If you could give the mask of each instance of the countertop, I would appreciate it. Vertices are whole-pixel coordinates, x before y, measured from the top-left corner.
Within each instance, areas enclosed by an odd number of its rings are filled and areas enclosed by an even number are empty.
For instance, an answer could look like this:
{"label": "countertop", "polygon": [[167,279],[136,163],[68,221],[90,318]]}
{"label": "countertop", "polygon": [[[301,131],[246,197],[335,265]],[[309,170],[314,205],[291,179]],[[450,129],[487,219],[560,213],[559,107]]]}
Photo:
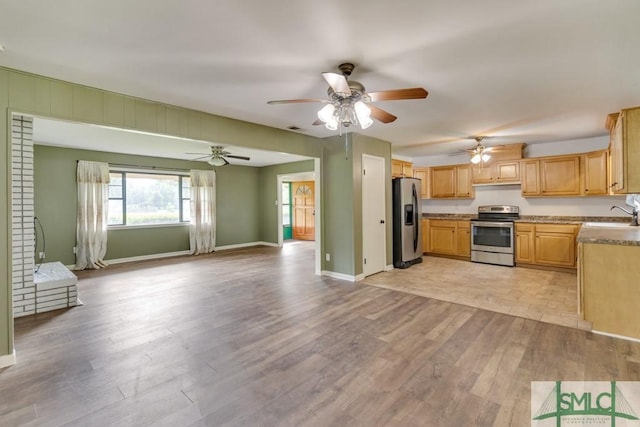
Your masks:
{"label": "countertop", "polygon": [[596,227],[582,226],[577,238],[578,243],[587,243],[606,244],[632,246],[640,246],[640,227],[632,227],[630,226],[626,228],[617,227],[613,228],[603,227]]}
{"label": "countertop", "polygon": [[[519,219],[514,221],[516,222],[558,224],[582,224],[585,222],[618,222],[623,223],[631,221],[628,217],[588,217],[566,216],[523,215],[521,215]],[[477,218],[477,214],[464,214],[442,213],[423,213],[421,218],[426,219],[459,220],[471,220]]]}

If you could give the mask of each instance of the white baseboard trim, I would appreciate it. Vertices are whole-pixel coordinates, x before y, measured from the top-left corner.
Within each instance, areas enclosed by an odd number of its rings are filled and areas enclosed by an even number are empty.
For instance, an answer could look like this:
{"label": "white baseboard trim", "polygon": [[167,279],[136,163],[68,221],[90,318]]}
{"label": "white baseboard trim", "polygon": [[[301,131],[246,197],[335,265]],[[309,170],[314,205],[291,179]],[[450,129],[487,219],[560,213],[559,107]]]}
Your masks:
{"label": "white baseboard trim", "polygon": [[621,335],[604,332],[595,330],[590,331],[595,334],[602,335],[615,338],[622,339],[635,342],[640,342],[640,339]]}
{"label": "white baseboard trim", "polygon": [[363,274],[357,276],[340,273],[329,271],[323,270],[322,272],[322,276],[326,276],[337,279],[353,282],[355,282],[364,278]]}
{"label": "white baseboard trim", "polygon": [[258,242],[253,242],[237,244],[232,245],[218,246],[215,249],[216,251],[221,250],[235,249],[242,248],[257,246],[263,246],[278,247],[278,244],[276,243],[260,241],[256,241]]}
{"label": "white baseboard trim", "polygon": [[13,352],[13,353],[8,355],[4,355],[0,356],[0,369],[3,368],[14,365],[16,363],[16,359],[15,348]]}
{"label": "white baseboard trim", "polygon": [[154,254],[124,258],[105,260],[106,264],[117,264],[124,263],[141,261],[157,259],[179,256],[189,255],[190,251],[187,250],[183,251],[179,251],[167,253]]}
{"label": "white baseboard trim", "polygon": [[394,270],[394,266],[392,263],[391,265],[387,265],[384,270],[385,271],[390,271]]}
{"label": "white baseboard trim", "polygon": [[[142,261],[187,255],[191,254],[189,250],[180,251],[165,253],[154,254],[139,256],[105,260],[106,264],[118,264],[132,262]],[[257,246],[263,246],[278,247],[277,243],[259,241],[257,242],[252,242],[232,245],[220,246],[215,248],[216,251],[241,248]],[[67,265],[66,267],[73,271],[75,265]]]}

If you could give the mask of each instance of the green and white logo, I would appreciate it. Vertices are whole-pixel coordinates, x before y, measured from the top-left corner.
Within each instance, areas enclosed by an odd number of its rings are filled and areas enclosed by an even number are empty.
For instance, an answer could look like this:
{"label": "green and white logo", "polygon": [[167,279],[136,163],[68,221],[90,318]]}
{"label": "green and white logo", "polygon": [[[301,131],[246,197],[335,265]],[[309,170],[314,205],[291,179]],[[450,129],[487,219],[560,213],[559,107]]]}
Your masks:
{"label": "green and white logo", "polygon": [[640,427],[640,420],[633,409],[640,410],[640,382],[604,382],[600,381],[588,382],[567,381],[545,382],[532,382],[531,409],[532,427],[599,426],[624,427],[632,426]]}

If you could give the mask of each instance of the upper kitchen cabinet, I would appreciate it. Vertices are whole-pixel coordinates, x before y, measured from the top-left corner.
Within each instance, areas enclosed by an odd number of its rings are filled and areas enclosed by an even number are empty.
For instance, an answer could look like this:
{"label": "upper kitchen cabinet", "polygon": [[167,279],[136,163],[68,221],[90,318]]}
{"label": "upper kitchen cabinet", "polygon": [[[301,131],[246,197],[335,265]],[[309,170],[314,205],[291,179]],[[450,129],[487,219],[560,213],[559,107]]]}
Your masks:
{"label": "upper kitchen cabinet", "polygon": [[474,198],[474,192],[471,183],[471,167],[468,163],[463,165],[454,165],[434,167],[429,169],[429,192],[431,198]]}
{"label": "upper kitchen cabinet", "polygon": [[522,169],[522,196],[578,196],[581,194],[580,175],[580,155],[572,155],[570,156],[558,156],[541,158],[522,161],[521,167]]}
{"label": "upper kitchen cabinet", "polygon": [[392,159],[391,163],[392,169],[392,178],[403,177],[413,177],[413,163],[396,159]]}
{"label": "upper kitchen cabinet", "polygon": [[637,173],[637,168],[640,163],[640,107],[634,108],[624,109],[618,114],[610,114],[607,119],[607,126],[611,135],[610,145],[611,165],[611,189],[615,194],[640,193],[640,174]]}
{"label": "upper kitchen cabinet", "polygon": [[490,165],[485,165],[484,167],[472,166],[473,179],[472,181],[474,185],[483,184],[515,184],[520,183],[520,162],[517,160],[509,160],[505,161],[501,161]]}
{"label": "upper kitchen cabinet", "polygon": [[525,144],[519,143],[517,144],[511,144],[503,146],[491,148],[489,160],[480,165],[476,165],[472,167],[472,182],[474,185],[493,184],[513,184],[520,183],[520,162]]}
{"label": "upper kitchen cabinet", "polygon": [[413,168],[413,177],[421,180],[421,199],[425,199],[429,198],[429,183],[428,185],[429,169],[427,168]]}
{"label": "upper kitchen cabinet", "polygon": [[582,155],[582,161],[584,176],[584,195],[589,196],[600,196],[609,194],[608,177],[608,150],[602,150],[600,151],[586,153]]}

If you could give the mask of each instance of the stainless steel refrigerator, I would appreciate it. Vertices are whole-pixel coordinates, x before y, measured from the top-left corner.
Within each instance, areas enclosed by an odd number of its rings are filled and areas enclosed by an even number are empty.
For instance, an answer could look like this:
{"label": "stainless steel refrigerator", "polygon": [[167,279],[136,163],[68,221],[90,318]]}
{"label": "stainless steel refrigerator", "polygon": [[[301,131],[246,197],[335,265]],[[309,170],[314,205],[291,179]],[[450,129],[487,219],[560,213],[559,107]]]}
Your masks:
{"label": "stainless steel refrigerator", "polygon": [[393,196],[393,252],[394,266],[397,268],[407,268],[414,264],[422,262],[421,213],[421,180],[414,178],[396,178],[392,180]]}

